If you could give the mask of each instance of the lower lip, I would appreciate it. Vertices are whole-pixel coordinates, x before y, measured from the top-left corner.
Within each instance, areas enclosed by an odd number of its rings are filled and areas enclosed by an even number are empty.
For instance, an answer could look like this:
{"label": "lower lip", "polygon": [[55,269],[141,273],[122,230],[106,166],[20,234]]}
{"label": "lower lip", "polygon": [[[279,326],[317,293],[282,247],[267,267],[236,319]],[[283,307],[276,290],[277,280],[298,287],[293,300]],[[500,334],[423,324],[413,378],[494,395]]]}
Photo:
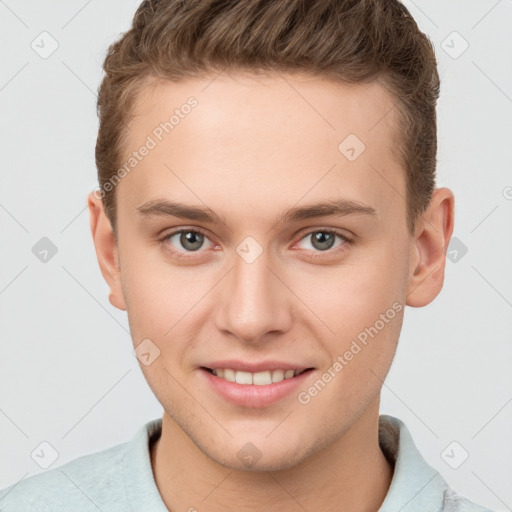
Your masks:
{"label": "lower lip", "polygon": [[201,374],[204,374],[210,384],[221,396],[237,405],[250,408],[261,408],[272,404],[288,395],[297,389],[309,376],[313,370],[307,370],[297,376],[267,385],[247,385],[230,382],[219,377],[200,367]]}

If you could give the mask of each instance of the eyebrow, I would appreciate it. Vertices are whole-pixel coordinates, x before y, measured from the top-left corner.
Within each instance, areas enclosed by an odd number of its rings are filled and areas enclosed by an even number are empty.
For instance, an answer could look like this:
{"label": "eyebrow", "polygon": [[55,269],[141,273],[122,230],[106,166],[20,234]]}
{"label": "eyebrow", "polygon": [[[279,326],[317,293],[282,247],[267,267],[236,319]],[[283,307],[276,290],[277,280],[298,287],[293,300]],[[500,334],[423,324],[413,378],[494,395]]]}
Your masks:
{"label": "eyebrow", "polygon": [[[376,210],[372,207],[355,201],[343,199],[335,199],[304,206],[291,208],[280,215],[277,220],[277,224],[296,222],[319,217],[332,216],[343,216],[355,214],[361,214],[373,216],[377,216]],[[161,216],[171,216],[189,220],[207,223],[225,223],[214,211],[209,208],[196,207],[175,201],[165,200],[150,200],[137,208],[137,212],[144,217]]]}

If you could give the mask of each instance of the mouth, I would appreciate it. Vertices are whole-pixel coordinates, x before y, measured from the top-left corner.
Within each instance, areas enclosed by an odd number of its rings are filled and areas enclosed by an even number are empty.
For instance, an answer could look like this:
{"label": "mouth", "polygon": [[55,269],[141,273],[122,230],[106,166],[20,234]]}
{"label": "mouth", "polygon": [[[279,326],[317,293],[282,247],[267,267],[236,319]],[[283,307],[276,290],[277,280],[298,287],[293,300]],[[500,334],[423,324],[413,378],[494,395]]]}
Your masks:
{"label": "mouth", "polygon": [[[212,368],[202,366],[198,368],[205,381],[206,386],[218,396],[234,405],[249,409],[266,408],[279,401],[290,397],[302,387],[306,386],[311,374],[315,372],[315,368],[279,368],[277,364],[271,369],[266,369],[260,364],[257,372],[250,372],[227,367],[221,368],[216,365]],[[245,366],[240,362],[237,366]],[[246,369],[250,365],[245,364]]]}
{"label": "mouth", "polygon": [[295,378],[303,374],[314,370],[314,368],[298,369],[272,369],[256,372],[252,372],[237,370],[230,368],[215,368],[201,367],[201,369],[206,371],[222,380],[232,383],[243,385],[247,385],[266,386]]}

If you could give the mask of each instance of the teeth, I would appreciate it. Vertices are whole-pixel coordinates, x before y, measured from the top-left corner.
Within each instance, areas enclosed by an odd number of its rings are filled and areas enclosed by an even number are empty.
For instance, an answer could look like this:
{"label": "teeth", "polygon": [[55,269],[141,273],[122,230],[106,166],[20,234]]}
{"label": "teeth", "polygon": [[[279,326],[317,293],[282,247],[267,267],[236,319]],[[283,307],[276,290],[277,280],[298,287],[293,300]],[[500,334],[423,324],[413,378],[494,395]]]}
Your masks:
{"label": "teeth", "polygon": [[236,372],[234,370],[230,369],[224,369],[223,374],[224,372],[223,378],[228,381],[231,382],[235,382],[235,376]]}
{"label": "teeth", "polygon": [[244,385],[267,385],[291,378],[301,373],[306,370],[295,370],[291,369],[287,370],[280,369],[263,371],[254,373],[243,371],[238,371],[231,369],[224,369],[218,368],[213,370],[213,374],[230,382],[235,382]]}
{"label": "teeth", "polygon": [[242,371],[237,371],[235,377],[235,381],[239,384],[252,384],[253,382],[253,377],[251,373]]}
{"label": "teeth", "polygon": [[272,375],[270,371],[262,371],[264,372],[260,372],[252,374],[252,382],[248,382],[257,385],[267,385],[272,383]]}
{"label": "teeth", "polygon": [[278,369],[272,371],[272,382],[279,382],[283,380],[284,380],[284,370]]}

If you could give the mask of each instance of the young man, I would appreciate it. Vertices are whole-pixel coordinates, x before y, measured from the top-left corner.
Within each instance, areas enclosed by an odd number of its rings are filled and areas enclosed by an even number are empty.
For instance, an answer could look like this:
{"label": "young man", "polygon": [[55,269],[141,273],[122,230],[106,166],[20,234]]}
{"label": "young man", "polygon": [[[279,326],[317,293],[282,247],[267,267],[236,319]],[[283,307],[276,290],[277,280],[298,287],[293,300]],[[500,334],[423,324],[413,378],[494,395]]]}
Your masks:
{"label": "young man", "polygon": [[110,48],[98,100],[100,123],[96,152],[100,189],[89,196],[91,228],[101,271],[109,286],[112,305],[127,312],[134,346],[146,379],[164,409],[164,416],[143,426],[132,441],[78,459],[7,488],[0,495],[2,511],[247,511],[486,511],[455,492],[419,454],[405,425],[399,419],[379,414],[380,390],[395,354],[405,308],[426,306],[439,294],[443,284],[446,249],[454,226],[454,197],[448,188],[435,188],[437,71],[432,45],[399,1],[226,0],[221,2],[165,0],[143,3],[135,15],[132,29]]}

